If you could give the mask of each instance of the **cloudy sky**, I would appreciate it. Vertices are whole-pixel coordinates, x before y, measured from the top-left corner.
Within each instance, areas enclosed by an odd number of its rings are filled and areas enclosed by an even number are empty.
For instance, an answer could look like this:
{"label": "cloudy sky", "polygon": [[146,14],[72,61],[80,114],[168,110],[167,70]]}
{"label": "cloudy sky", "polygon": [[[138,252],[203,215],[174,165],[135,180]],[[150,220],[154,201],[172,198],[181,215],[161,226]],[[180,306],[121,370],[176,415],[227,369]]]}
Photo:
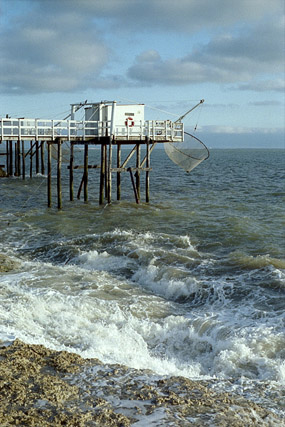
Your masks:
{"label": "cloudy sky", "polygon": [[5,0],[0,0],[0,116],[56,118],[63,118],[68,112],[69,104],[82,101],[116,100],[123,103],[134,102],[146,104],[146,119],[175,119],[201,99],[205,99],[203,106],[187,117],[185,124],[190,131],[197,125],[197,136],[203,136],[210,147],[284,147],[284,0]]}

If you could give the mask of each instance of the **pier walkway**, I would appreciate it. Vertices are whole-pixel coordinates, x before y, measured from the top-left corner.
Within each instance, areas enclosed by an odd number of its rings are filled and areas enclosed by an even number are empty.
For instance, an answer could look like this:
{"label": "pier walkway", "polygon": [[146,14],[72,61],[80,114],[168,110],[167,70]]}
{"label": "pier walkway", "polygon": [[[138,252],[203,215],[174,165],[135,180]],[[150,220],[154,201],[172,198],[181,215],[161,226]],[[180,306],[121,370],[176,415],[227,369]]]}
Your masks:
{"label": "pier walkway", "polygon": [[158,142],[176,142],[183,141],[183,123],[179,122],[173,122],[169,120],[161,121],[150,120],[148,121],[131,121],[131,116],[123,123],[115,126],[111,120],[107,121],[60,120],[17,118],[4,118],[0,119],[0,141],[15,140],[55,141],[58,138],[68,141],[89,141],[94,140],[94,143],[100,144],[100,138],[108,137],[112,136],[113,142],[120,141],[120,143],[126,143],[136,141],[144,142],[147,137]]}

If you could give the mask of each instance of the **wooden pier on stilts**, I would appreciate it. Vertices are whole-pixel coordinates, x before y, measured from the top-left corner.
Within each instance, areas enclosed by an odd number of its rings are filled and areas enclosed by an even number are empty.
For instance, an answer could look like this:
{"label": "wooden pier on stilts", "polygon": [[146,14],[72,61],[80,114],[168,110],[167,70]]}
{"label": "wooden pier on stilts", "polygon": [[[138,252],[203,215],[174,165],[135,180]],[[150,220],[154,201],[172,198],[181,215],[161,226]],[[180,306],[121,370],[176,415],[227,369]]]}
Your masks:
{"label": "wooden pier on stilts", "polygon": [[[140,203],[141,197],[141,174],[145,172],[145,201],[150,202],[150,186],[151,154],[156,144],[168,142],[183,142],[184,132],[183,123],[166,120],[144,120],[144,104],[118,104],[114,101],[103,101],[98,103],[88,103],[72,104],[70,118],[62,120],[52,120],[4,117],[0,119],[0,176],[8,178],[12,176],[21,177],[24,181],[28,174],[32,179],[33,173],[47,175],[47,206],[52,207],[52,167],[52,163],[56,162],[57,188],[57,208],[62,209],[62,187],[63,147],[66,167],[66,154],[68,149],[69,160],[67,166],[69,170],[69,200],[74,201],[74,171],[82,168],[83,174],[77,193],[79,199],[83,189],[84,201],[88,202],[88,182],[90,178],[90,171],[98,169],[100,174],[98,194],[99,205],[112,202],[112,186],[113,176],[116,175],[116,199],[121,200],[121,174],[127,172],[130,177],[136,203]],[[89,164],[89,147],[96,147],[100,149],[99,153],[98,164]],[[80,147],[83,158],[81,165],[75,164],[74,149]],[[76,111],[85,108],[85,120],[76,120]],[[123,159],[122,148],[129,148],[127,155]],[[130,167],[130,161],[135,155],[135,166]],[[29,170],[25,167],[28,162]]]}

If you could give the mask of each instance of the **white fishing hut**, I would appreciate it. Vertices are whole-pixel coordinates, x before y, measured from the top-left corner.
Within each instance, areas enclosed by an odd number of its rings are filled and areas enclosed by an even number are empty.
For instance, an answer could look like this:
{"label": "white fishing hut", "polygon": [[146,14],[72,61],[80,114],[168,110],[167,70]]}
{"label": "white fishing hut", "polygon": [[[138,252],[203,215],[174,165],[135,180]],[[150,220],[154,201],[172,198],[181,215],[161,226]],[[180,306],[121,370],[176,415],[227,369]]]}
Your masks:
{"label": "white fishing hut", "polygon": [[184,132],[183,123],[179,122],[173,122],[169,120],[162,121],[152,120],[145,120],[145,104],[119,104],[115,101],[102,101],[97,103],[71,104],[71,123],[76,122],[75,117],[77,111],[84,106],[85,111],[83,125],[85,131],[84,138],[113,136],[114,141],[144,140],[146,137],[161,141],[183,141]]}
{"label": "white fishing hut", "polygon": [[[104,132],[103,122],[105,126],[106,131],[106,123],[110,131],[111,135],[123,137],[127,135],[134,137],[138,137],[142,134],[142,130],[144,126],[144,104],[128,104],[130,105],[118,104],[115,102],[110,103],[104,102],[93,104],[85,108],[85,122],[91,122],[90,127],[97,122],[101,123],[101,133]],[[100,127],[96,129],[96,128],[87,132],[88,135],[100,136]]]}

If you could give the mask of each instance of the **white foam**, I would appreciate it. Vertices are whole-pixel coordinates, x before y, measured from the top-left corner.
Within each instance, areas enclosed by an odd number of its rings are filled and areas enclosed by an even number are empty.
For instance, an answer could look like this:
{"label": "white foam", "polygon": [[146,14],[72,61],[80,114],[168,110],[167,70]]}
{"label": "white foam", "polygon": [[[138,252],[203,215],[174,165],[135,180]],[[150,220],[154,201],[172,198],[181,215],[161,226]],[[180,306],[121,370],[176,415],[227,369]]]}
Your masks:
{"label": "white foam", "polygon": [[277,381],[278,381],[285,386],[285,361],[280,361],[280,362],[277,372],[278,373],[277,377]]}
{"label": "white foam", "polygon": [[128,259],[120,256],[115,256],[111,255],[106,251],[99,253],[95,250],[87,252],[83,252],[76,258],[72,261],[89,270],[106,271],[111,271],[119,267],[120,268],[128,263]]}
{"label": "white foam", "polygon": [[139,268],[137,272],[132,276],[132,280],[136,282],[155,293],[168,299],[172,299],[176,300],[182,297],[188,298],[193,293],[197,292],[199,285],[199,281],[193,277],[189,277],[184,280],[178,280],[172,279],[167,268],[162,270],[159,266],[154,265],[155,259],[153,259],[147,268]]}
{"label": "white foam", "polygon": [[[251,297],[242,305],[233,303],[232,298],[236,290],[236,284],[221,277],[216,281],[209,276],[196,278],[190,273],[192,268],[178,262],[171,242],[163,247],[159,240],[168,238],[150,233],[141,234],[130,231],[104,233],[104,239],[113,239],[108,249],[83,251],[66,266],[56,266],[49,263],[23,263],[24,271],[2,274],[2,304],[0,308],[0,317],[4,336],[20,338],[29,343],[43,344],[51,348],[77,352],[85,357],[96,357],[107,363],[120,363],[137,368],[149,368],[161,374],[181,375],[192,378],[217,377],[223,378],[243,375],[249,378],[284,381],[284,365],[280,364],[282,357],[282,342],[280,320],[275,313],[264,313],[261,318],[254,317],[257,312],[255,307],[259,294],[255,291],[255,300]],[[191,262],[197,255],[202,272],[213,261],[193,252],[188,236],[178,238],[181,254]],[[133,272],[129,280],[117,274],[123,268],[130,268]],[[182,299],[190,304],[176,304]],[[168,257],[173,255],[172,261],[168,263]],[[244,280],[241,274],[237,280]],[[200,304],[196,309],[194,301]]]}

